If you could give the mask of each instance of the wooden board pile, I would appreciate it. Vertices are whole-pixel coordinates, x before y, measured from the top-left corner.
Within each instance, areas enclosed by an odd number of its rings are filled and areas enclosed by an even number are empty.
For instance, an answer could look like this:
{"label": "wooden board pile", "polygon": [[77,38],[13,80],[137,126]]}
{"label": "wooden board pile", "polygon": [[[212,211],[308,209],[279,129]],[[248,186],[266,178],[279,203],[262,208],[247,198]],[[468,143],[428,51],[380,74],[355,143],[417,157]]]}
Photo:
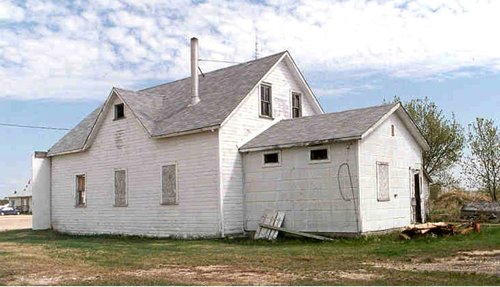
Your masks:
{"label": "wooden board pile", "polygon": [[284,220],[285,214],[284,212],[266,210],[261,218],[260,223],[257,229],[255,234],[254,239],[262,239],[275,240],[278,235],[278,231],[270,228],[275,227],[281,227]]}
{"label": "wooden board pile", "polygon": [[328,241],[333,239],[326,237],[292,230],[281,227],[283,223],[285,217],[285,213],[283,212],[271,210],[266,210],[261,218],[259,225],[254,236],[254,239],[262,239],[273,240],[277,239],[278,233],[279,232],[290,234],[294,236],[304,237],[324,241]]}
{"label": "wooden board pile", "polygon": [[449,223],[441,222],[433,223],[416,224],[405,227],[401,232],[401,237],[405,239],[410,239],[414,237],[428,234],[432,234],[438,236],[448,235],[467,234],[471,232],[480,232],[480,227],[479,223],[473,222],[468,222],[457,225]]}

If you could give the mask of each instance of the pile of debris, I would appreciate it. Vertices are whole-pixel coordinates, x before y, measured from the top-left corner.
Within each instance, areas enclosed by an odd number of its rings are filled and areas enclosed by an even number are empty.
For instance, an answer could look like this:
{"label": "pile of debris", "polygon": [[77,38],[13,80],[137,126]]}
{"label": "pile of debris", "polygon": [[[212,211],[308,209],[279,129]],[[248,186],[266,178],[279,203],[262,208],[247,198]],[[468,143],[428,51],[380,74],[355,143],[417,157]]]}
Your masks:
{"label": "pile of debris", "polygon": [[458,225],[449,223],[441,222],[433,223],[416,224],[405,227],[401,232],[401,237],[405,239],[410,239],[417,236],[427,235],[431,234],[435,236],[452,235],[463,234],[467,234],[473,231],[479,233],[480,231],[480,224],[476,222],[466,222]]}

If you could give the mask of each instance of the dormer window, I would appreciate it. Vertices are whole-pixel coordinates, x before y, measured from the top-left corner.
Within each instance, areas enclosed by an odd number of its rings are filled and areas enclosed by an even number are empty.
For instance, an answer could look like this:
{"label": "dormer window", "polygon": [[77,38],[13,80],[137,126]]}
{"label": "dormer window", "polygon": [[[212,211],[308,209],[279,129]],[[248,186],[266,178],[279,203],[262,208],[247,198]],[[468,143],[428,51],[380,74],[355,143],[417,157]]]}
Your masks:
{"label": "dormer window", "polygon": [[292,95],[292,118],[297,118],[302,116],[301,98],[301,94],[296,92],[293,92]]}
{"label": "dormer window", "polygon": [[272,117],[272,92],[271,85],[267,84],[261,84],[260,95],[260,115],[264,117]]}
{"label": "dormer window", "polygon": [[114,105],[114,120],[116,120],[121,119],[125,117],[124,112],[124,105],[125,104],[122,103]]}

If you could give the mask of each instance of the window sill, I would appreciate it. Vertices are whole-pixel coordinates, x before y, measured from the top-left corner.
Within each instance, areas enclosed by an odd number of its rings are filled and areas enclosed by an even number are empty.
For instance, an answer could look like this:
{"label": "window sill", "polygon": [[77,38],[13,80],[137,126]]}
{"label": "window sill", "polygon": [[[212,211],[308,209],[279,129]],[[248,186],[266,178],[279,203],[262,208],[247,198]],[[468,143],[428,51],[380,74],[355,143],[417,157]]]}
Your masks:
{"label": "window sill", "polygon": [[272,116],[260,115],[259,115],[259,119],[260,118],[271,120],[275,120],[274,119]]}
{"label": "window sill", "polygon": [[127,117],[123,117],[119,118],[113,118],[113,121],[116,121],[125,119]]}
{"label": "window sill", "polygon": [[322,160],[309,160],[309,164],[318,164],[325,163],[329,163],[332,161],[329,159],[326,159]]}
{"label": "window sill", "polygon": [[126,205],[113,205],[113,207],[128,207],[128,204],[124,204]]}
{"label": "window sill", "polygon": [[280,167],[281,165],[281,163],[269,163],[267,164],[263,164],[262,167],[265,168]]}
{"label": "window sill", "polygon": [[85,204],[78,204],[73,207],[77,208],[86,208],[87,205]]}
{"label": "window sill", "polygon": [[160,203],[161,206],[177,206],[180,204],[178,203]]}

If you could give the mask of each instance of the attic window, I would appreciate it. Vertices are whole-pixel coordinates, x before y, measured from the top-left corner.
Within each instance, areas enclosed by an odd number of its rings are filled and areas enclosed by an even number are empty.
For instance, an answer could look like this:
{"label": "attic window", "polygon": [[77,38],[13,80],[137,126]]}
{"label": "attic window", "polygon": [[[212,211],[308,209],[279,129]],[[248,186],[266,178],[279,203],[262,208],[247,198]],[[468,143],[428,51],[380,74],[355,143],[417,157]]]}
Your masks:
{"label": "attic window", "polygon": [[292,118],[297,118],[302,116],[301,98],[301,94],[299,93],[294,93],[296,92],[292,93]]}
{"label": "attic window", "polygon": [[268,84],[263,84],[261,85],[260,94],[260,115],[264,117],[272,117],[272,90],[270,85]]}
{"label": "attic window", "polygon": [[114,105],[114,119],[116,120],[121,119],[125,117],[124,112],[124,105],[125,104],[122,103]]}
{"label": "attic window", "polygon": [[395,134],[395,126],[393,125],[391,125],[391,134],[394,138]]}

